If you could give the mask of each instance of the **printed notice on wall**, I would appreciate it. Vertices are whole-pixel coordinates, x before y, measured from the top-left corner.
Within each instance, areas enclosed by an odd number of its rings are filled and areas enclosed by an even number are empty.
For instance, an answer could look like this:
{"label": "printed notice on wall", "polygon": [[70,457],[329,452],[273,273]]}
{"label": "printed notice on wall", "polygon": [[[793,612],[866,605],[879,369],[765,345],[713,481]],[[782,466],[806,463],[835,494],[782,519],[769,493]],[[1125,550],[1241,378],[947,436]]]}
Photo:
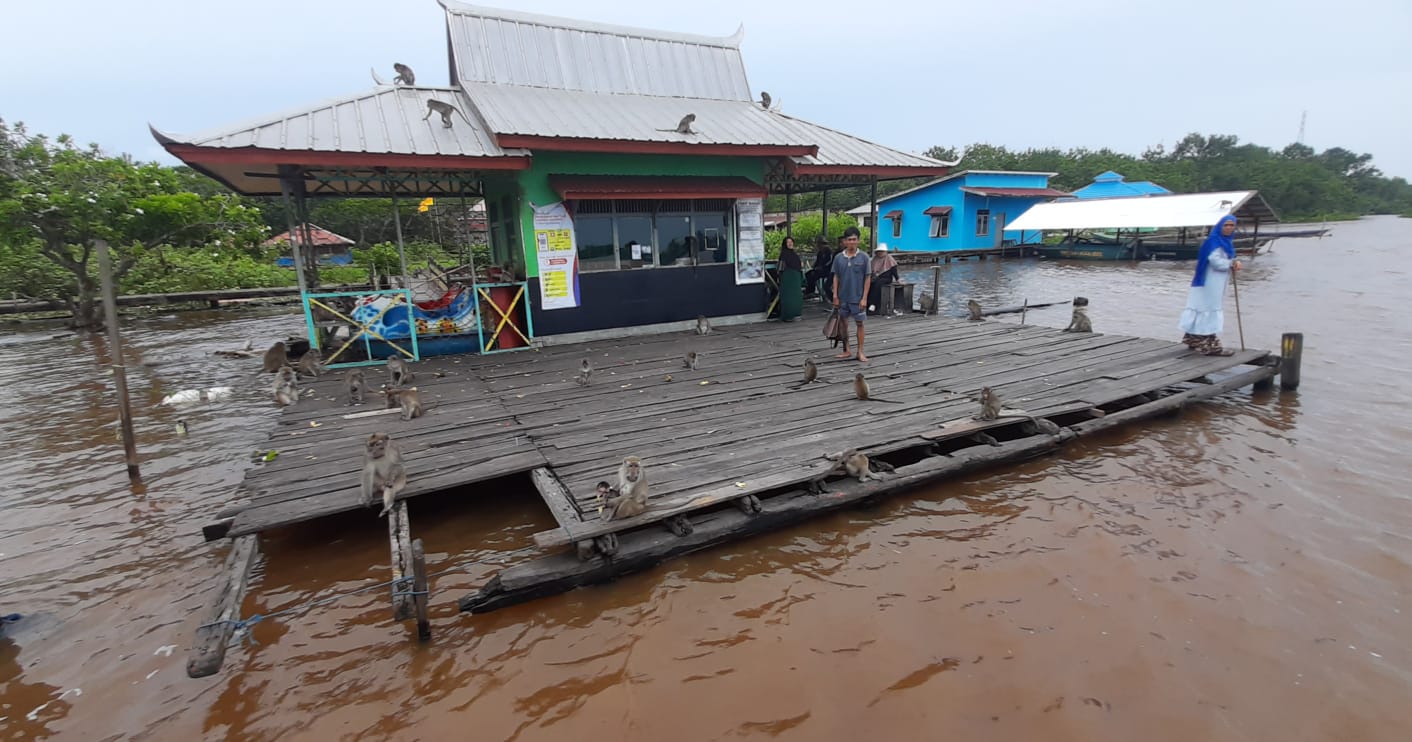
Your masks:
{"label": "printed notice on wall", "polygon": [[537,249],[541,295],[541,305],[544,310],[579,307],[578,262],[572,219],[562,203],[545,206],[534,206],[534,237]]}
{"label": "printed notice on wall", "polygon": [[765,249],[763,226],[763,198],[747,198],[736,200],[737,223],[738,229],[736,251],[736,284],[764,283]]}

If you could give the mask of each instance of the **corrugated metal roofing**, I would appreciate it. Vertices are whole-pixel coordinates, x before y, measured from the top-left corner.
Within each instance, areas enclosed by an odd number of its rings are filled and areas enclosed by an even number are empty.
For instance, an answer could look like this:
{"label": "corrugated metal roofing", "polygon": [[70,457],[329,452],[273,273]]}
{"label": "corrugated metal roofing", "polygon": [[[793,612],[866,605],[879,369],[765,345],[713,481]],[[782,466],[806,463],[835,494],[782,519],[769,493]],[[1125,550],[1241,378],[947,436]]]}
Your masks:
{"label": "corrugated metal roofing", "polygon": [[[610,95],[578,91],[479,84],[465,84],[466,93],[495,134],[624,141],[777,146],[810,145],[788,118],[763,110],[759,105],[744,101],[636,95]],[[692,126],[697,134],[679,134],[674,131],[681,119],[690,112],[698,116]]]}
{"label": "corrugated metal roofing", "polygon": [[1004,231],[1053,230],[1080,229],[1184,227],[1213,225],[1223,216],[1234,213],[1240,218],[1256,218],[1265,223],[1279,221],[1274,212],[1256,191],[1235,191],[1089,200],[1062,201],[1037,204],[1004,227]]}
{"label": "corrugated metal roofing", "polygon": [[[818,145],[818,152],[815,156],[793,157],[797,164],[809,166],[846,166],[926,169],[936,173],[943,172],[953,164],[918,155],[900,151],[797,118],[775,114],[790,121],[800,132],[800,140]],[[930,174],[921,171],[920,175]]]}
{"label": "corrugated metal roofing", "polygon": [[483,7],[441,0],[447,16],[453,81],[463,84],[483,83],[588,92],[747,101],[752,98],[739,48],[741,32],[722,38],[663,32]]}
{"label": "corrugated metal roofing", "polygon": [[[160,134],[169,142],[211,148],[258,148],[270,150],[482,157],[528,156],[524,150],[503,150],[484,127],[476,121],[475,112],[461,93],[454,88],[384,87],[227,127],[186,136]],[[424,120],[427,101],[434,98],[455,105],[469,118],[454,117],[454,126],[445,129],[438,114]]]}
{"label": "corrugated metal roofing", "polygon": [[[310,223],[309,228],[310,244],[320,246],[353,245],[355,241]],[[283,242],[289,242],[289,231],[284,232],[264,241],[262,246],[271,246]],[[301,226],[296,228],[302,245],[305,229]]]}

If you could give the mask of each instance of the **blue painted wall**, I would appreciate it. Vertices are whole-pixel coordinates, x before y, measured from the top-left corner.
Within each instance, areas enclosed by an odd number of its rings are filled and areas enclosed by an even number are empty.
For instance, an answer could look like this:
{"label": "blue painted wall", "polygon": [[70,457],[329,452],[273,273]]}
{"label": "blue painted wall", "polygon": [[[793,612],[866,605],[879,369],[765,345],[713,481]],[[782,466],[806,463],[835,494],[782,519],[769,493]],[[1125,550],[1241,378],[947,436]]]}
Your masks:
{"label": "blue painted wall", "polygon": [[[880,201],[878,205],[879,224],[878,241],[894,251],[953,251],[995,248],[1000,218],[1006,223],[1011,223],[1033,205],[1051,200],[1046,198],[986,197],[963,193],[962,186],[973,187],[1048,188],[1047,176],[1009,173],[967,173]],[[947,237],[930,238],[931,217],[922,212],[933,206],[952,206],[951,219]],[[1034,244],[1042,241],[1042,233],[1031,231],[1026,233],[1009,232],[1002,235],[1007,244]],[[990,212],[989,234],[982,236],[976,234],[978,211],[986,209]],[[893,221],[881,216],[896,210],[903,212],[900,236],[894,237]]]}

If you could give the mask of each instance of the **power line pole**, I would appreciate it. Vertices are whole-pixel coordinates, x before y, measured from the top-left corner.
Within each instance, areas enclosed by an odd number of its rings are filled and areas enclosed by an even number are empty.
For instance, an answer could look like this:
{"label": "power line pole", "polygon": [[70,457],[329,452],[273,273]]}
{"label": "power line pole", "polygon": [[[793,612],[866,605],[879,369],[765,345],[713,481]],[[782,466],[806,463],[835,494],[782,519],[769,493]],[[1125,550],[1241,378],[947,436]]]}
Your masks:
{"label": "power line pole", "polygon": [[1299,144],[1304,144],[1307,116],[1307,110],[1301,112],[1301,116],[1296,143]]}

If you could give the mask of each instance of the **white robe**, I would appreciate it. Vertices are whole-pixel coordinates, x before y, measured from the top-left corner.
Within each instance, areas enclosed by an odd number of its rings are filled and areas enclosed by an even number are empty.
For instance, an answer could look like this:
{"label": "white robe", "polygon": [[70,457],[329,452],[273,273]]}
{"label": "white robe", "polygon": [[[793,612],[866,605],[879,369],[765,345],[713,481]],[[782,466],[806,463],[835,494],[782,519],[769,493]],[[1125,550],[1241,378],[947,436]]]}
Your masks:
{"label": "white robe", "polygon": [[1223,327],[1223,296],[1229,275],[1232,259],[1227,257],[1223,250],[1217,249],[1210,254],[1206,267],[1204,285],[1190,287],[1186,305],[1178,326],[1183,332],[1195,335],[1219,335]]}

